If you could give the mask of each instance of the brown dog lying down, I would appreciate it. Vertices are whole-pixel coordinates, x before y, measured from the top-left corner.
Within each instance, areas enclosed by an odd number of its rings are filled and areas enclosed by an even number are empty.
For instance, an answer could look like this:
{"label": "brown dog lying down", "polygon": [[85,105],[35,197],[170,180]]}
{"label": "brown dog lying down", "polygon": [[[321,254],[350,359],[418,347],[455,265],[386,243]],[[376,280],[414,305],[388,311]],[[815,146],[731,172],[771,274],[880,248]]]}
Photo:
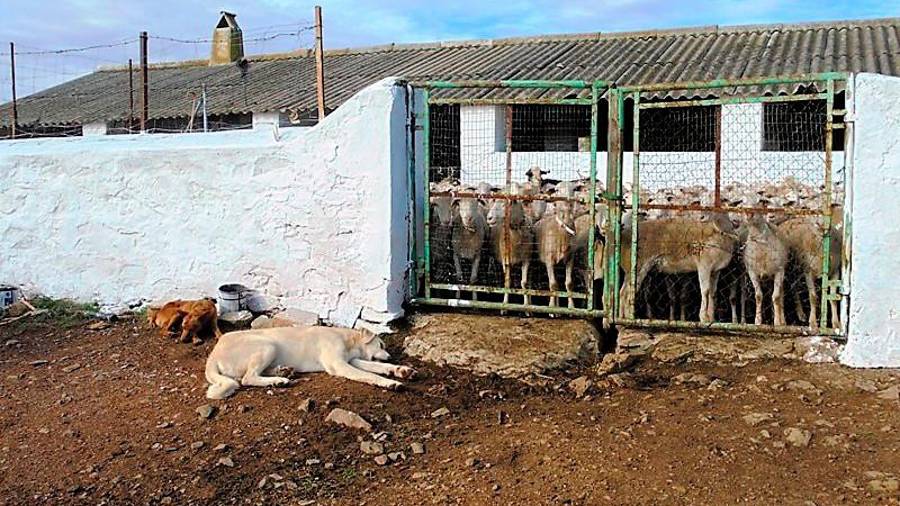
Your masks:
{"label": "brown dog lying down", "polygon": [[158,309],[151,308],[148,312],[148,321],[150,325],[161,329],[161,334],[164,338],[169,335],[177,325],[181,324],[181,333],[180,340],[185,343],[191,341],[195,344],[200,344],[204,341],[198,336],[205,327],[211,329],[217,339],[222,335],[217,324],[217,309],[212,299],[206,298],[198,300],[176,300],[168,302]]}

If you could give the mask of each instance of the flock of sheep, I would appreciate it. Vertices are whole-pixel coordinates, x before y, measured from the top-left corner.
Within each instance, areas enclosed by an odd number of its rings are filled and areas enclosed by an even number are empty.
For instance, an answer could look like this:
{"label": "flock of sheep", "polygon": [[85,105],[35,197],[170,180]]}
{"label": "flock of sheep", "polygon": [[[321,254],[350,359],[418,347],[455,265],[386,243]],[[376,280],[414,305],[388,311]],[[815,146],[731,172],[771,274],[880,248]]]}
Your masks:
{"label": "flock of sheep", "polygon": [[[654,318],[649,292],[668,294],[669,320],[674,320],[678,307],[681,321],[687,319],[686,312],[698,308],[700,322],[716,321],[716,300],[721,274],[726,273],[721,288],[729,298],[732,322],[745,322],[748,278],[752,287],[755,324],[786,325],[784,302],[786,273],[792,268],[805,283],[808,312],[798,291],[794,291],[795,316],[812,327],[818,327],[817,308],[823,262],[823,237],[827,232],[831,240],[829,278],[839,277],[841,265],[842,206],[832,204],[832,225],[826,233],[822,214],[790,212],[797,209],[813,211],[824,208],[824,187],[817,188],[788,177],[777,183],[758,184],[734,183],[721,188],[722,211],[693,211],[652,208],[653,204],[680,206],[713,204],[712,191],[700,185],[656,190],[639,194],[641,205],[652,207],[639,211],[635,294],[630,291],[632,214],[626,207],[621,227],[620,316],[625,319],[636,302],[642,302],[647,318]],[[520,269],[519,279],[525,304],[531,304],[529,273],[532,260],[539,260],[546,272],[550,306],[559,306],[559,296],[567,297],[568,308],[576,307],[576,272],[582,288],[602,279],[605,270],[603,249],[607,209],[599,196],[593,225],[589,213],[589,186],[586,181],[560,181],[544,179],[545,172],[536,167],[528,171],[526,183],[512,183],[502,191],[486,183],[469,187],[451,179],[431,183],[431,209],[432,280],[437,269],[456,283],[479,285],[479,267],[486,258],[501,268],[504,288],[511,288],[513,270]],[[700,300],[689,301],[689,285],[682,281],[680,290],[669,280],[662,291],[658,286],[641,288],[650,275],[656,283],[662,277],[697,276]],[[595,226],[593,279],[587,266],[590,226]],[[830,301],[831,325],[839,327],[837,302]],[[564,269],[564,292],[559,292],[557,268]],[[835,203],[843,200],[840,186],[832,194]],[[765,321],[763,312],[771,301],[771,321]],[[503,302],[509,302],[509,295],[504,293]],[[632,198],[625,194],[626,206]]]}

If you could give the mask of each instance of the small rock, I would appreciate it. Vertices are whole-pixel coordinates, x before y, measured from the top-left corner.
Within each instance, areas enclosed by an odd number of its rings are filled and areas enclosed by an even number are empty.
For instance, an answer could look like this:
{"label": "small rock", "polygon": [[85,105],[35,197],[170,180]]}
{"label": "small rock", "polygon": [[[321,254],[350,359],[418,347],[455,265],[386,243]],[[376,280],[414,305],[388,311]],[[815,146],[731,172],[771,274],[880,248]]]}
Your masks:
{"label": "small rock", "polygon": [[465,466],[468,467],[479,469],[483,466],[480,460],[476,458],[472,457],[465,459]]}
{"label": "small rock", "polygon": [[335,408],[326,416],[326,421],[345,426],[345,427],[363,430],[371,433],[372,425],[359,415],[351,411],[345,410],[341,408]]}
{"label": "small rock", "polygon": [[568,388],[575,393],[576,397],[580,398],[585,396],[590,389],[593,385],[593,381],[586,376],[581,376],[573,380],[568,383]]}
{"label": "small rock", "polygon": [[785,383],[784,388],[791,391],[802,391],[817,394],[821,394],[821,392],[815,385],[808,381],[804,380],[792,380]]}
{"label": "small rock", "polygon": [[900,488],[900,482],[895,478],[886,478],[888,479],[876,480],[872,480],[867,483],[867,489],[872,492],[880,494],[887,493],[896,493]]}
{"label": "small rock", "polygon": [[880,399],[896,401],[896,400],[900,399],[900,386],[895,385],[893,386],[882,390],[877,393],[877,397]]}
{"label": "small rock", "polygon": [[151,449],[157,451],[162,449],[163,447],[164,446],[160,443],[158,442],[151,444]]}
{"label": "small rock", "polygon": [[218,452],[220,451],[224,451],[228,449],[228,445],[223,443],[222,444],[218,444],[213,450]]}
{"label": "small rock", "polygon": [[264,477],[258,482],[257,487],[258,489],[262,489],[266,486],[268,479],[268,477]]}
{"label": "small rock", "polygon": [[676,376],[672,379],[677,383],[682,384],[695,384],[699,386],[705,386],[710,385],[712,380],[707,376],[703,374],[689,373],[684,373]]}
{"label": "small rock", "polygon": [[304,412],[309,413],[315,409],[315,401],[311,398],[307,398],[299,405],[298,409]]}
{"label": "small rock", "polygon": [[441,407],[431,413],[431,417],[434,418],[439,418],[450,414],[450,410],[449,409],[445,407]]}
{"label": "small rock", "polygon": [[233,460],[229,457],[223,457],[219,459],[218,458],[217,465],[226,467],[233,468],[235,464],[234,464]]}
{"label": "small rock", "polygon": [[240,404],[237,408],[237,412],[240,414],[245,414],[251,411],[252,407],[248,405]]}
{"label": "small rock", "polygon": [[252,321],[250,325],[251,329],[255,329],[272,328],[272,319],[265,315],[261,315],[254,319]]}
{"label": "small rock", "polygon": [[174,425],[171,422],[167,421],[163,421],[156,426],[157,429],[165,429],[170,428]]}
{"label": "small rock", "polygon": [[870,393],[874,393],[878,391],[878,387],[875,382],[869,379],[859,379],[855,381],[855,386],[859,389]]}
{"label": "small rock", "polygon": [[720,390],[727,387],[730,384],[726,381],[718,378],[711,381],[711,383],[707,386],[707,390]]}
{"label": "small rock", "polygon": [[413,442],[410,446],[411,450],[413,454],[424,454],[425,452],[425,448],[423,444],[418,442]]}
{"label": "small rock", "polygon": [[274,315],[271,319],[271,327],[299,327],[314,326],[319,324],[320,320],[317,314],[311,312],[290,308]]}
{"label": "small rock", "polygon": [[35,367],[45,365],[49,363],[48,360],[35,360],[29,363],[30,365]]}
{"label": "small rock", "polygon": [[31,308],[22,301],[18,301],[8,306],[4,310],[0,311],[4,314],[4,316],[12,318],[16,317],[21,316],[31,311]]}
{"label": "small rock", "polygon": [[190,447],[194,450],[198,450],[204,447],[205,443],[202,441],[198,441],[191,443]]}
{"label": "small rock", "polygon": [[63,368],[63,372],[68,373],[74,372],[75,371],[81,368],[81,365],[76,363],[77,364],[72,364]]}
{"label": "small rock", "polygon": [[749,425],[754,427],[766,422],[774,420],[774,415],[770,413],[752,413],[747,415],[743,416],[743,421]]}
{"label": "small rock", "polygon": [[5,341],[4,346],[8,347],[16,346],[22,343],[18,340],[14,339],[10,339],[10,340]]}
{"label": "small rock", "polygon": [[98,321],[93,323],[91,323],[86,327],[90,330],[98,331],[96,330],[102,330],[110,327],[109,323],[105,321]]}
{"label": "small rock", "polygon": [[811,440],[813,434],[809,431],[794,427],[785,429],[784,433],[786,441],[796,447],[807,447]]}
{"label": "small rock", "polygon": [[373,455],[378,455],[384,453],[384,448],[382,443],[374,442],[365,440],[360,443],[360,449],[364,454]]}
{"label": "small rock", "polygon": [[209,404],[205,404],[195,409],[195,412],[198,413],[200,419],[209,419],[211,418],[216,414],[216,407]]}
{"label": "small rock", "polygon": [[236,327],[241,327],[249,325],[254,318],[252,312],[245,310],[233,311],[219,315],[219,321],[221,321]]}
{"label": "small rock", "polygon": [[393,462],[395,462],[399,460],[405,460],[405,455],[401,452],[392,452],[387,454],[388,458]]}
{"label": "small rock", "polygon": [[386,465],[389,461],[389,459],[387,455],[382,454],[375,457],[374,460],[377,465],[382,466]]}
{"label": "small rock", "polygon": [[315,466],[320,464],[322,462],[318,459],[307,459],[304,463],[308,466]]}
{"label": "small rock", "polygon": [[330,462],[326,463],[325,463],[323,467],[327,470],[331,470],[335,467],[334,463]]}
{"label": "small rock", "polygon": [[625,371],[637,362],[639,357],[638,356],[626,353],[615,353],[604,355],[603,359],[597,367],[596,371],[599,376],[605,376]]}

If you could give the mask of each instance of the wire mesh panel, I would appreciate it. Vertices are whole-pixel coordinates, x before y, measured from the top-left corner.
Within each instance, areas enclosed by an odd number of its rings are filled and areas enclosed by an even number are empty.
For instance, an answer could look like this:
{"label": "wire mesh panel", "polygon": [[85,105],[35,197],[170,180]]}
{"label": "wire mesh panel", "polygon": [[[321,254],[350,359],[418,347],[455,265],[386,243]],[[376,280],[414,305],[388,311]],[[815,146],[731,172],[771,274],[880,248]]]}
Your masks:
{"label": "wire mesh panel", "polygon": [[[599,314],[600,302],[594,287],[604,272],[602,253],[604,207],[598,204],[602,185],[596,178],[597,104],[600,91],[592,82],[444,83],[425,87],[426,193],[424,256],[420,260],[424,283],[419,301],[448,305],[572,314]],[[559,99],[544,96],[552,89]]]}
{"label": "wire mesh panel", "polygon": [[718,99],[690,100],[657,99],[636,88],[631,92],[633,120],[633,166],[624,197],[627,207],[622,219],[621,266],[625,276],[620,288],[618,318],[657,325],[738,328],[743,324],[762,329],[804,332],[839,333],[841,325],[838,308],[843,238],[843,165],[832,174],[833,151],[843,151],[843,135],[832,135],[836,127],[840,130],[843,111],[835,108],[834,81],[827,80],[810,93],[776,97],[730,96],[732,88],[712,91]]}

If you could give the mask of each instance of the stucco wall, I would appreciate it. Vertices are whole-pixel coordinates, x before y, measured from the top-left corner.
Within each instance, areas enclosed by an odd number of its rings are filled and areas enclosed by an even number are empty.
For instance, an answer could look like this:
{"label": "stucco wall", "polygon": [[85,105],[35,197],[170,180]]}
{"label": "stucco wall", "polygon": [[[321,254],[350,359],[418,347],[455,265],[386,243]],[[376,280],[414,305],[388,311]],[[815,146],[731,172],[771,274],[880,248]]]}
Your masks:
{"label": "stucco wall", "polygon": [[213,293],[222,282],[239,282],[261,290],[273,303],[313,311],[336,324],[351,325],[363,309],[370,319],[388,318],[402,313],[407,252],[406,209],[405,91],[388,79],[365,89],[315,127],[298,129],[271,128],[206,134],[109,136],[3,142],[0,148],[0,282],[17,284],[48,295],[113,304]]}
{"label": "stucco wall", "polygon": [[900,211],[900,78],[871,74],[860,74],[855,77],[854,150],[850,198],[852,217],[852,258],[848,341],[840,360],[847,365],[865,367],[900,367],[900,253],[900,227],[896,224]]}

